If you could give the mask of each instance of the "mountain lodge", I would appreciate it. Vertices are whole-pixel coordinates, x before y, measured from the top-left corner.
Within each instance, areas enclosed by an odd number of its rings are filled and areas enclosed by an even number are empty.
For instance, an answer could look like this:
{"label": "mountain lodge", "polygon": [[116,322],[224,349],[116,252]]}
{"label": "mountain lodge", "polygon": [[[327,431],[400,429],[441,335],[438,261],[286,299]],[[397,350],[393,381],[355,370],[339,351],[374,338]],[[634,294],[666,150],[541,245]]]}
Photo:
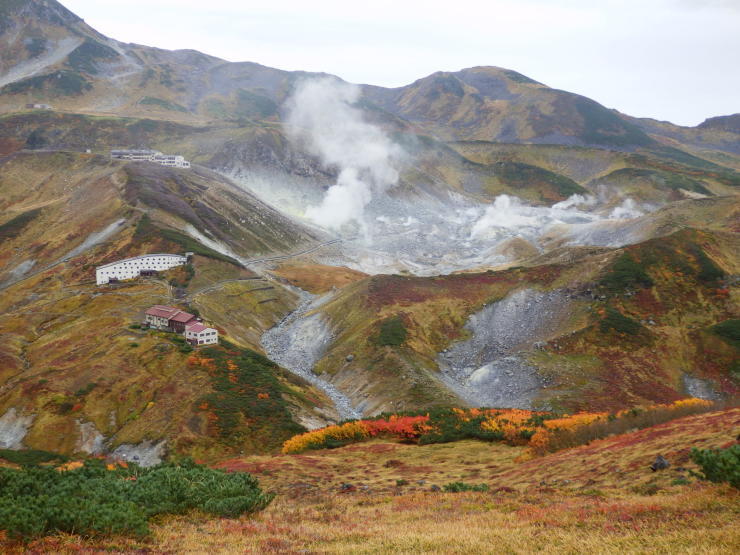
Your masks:
{"label": "mountain lodge", "polygon": [[145,311],[145,323],[148,327],[165,331],[182,334],[192,346],[218,344],[218,331],[213,328],[207,327],[194,315],[173,307],[164,305],[155,305]]}

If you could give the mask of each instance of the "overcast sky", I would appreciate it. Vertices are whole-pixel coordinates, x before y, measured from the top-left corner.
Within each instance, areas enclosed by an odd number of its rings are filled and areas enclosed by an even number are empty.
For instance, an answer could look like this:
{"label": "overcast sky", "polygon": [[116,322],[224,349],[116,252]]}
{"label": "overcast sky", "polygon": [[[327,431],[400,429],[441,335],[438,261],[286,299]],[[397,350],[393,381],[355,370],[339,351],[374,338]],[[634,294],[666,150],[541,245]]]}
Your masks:
{"label": "overcast sky", "polygon": [[436,71],[452,71],[479,65],[493,65],[513,69],[549,86],[579,93],[630,115],[667,120],[684,125],[696,125],[708,117],[740,112],[740,0],[447,0],[443,2],[407,0],[307,0],[299,1],[259,0],[60,0],[63,4],[99,31],[115,39],[170,49],[191,48],[232,61],[251,61],[282,69],[330,72],[352,82],[394,87],[404,85]]}

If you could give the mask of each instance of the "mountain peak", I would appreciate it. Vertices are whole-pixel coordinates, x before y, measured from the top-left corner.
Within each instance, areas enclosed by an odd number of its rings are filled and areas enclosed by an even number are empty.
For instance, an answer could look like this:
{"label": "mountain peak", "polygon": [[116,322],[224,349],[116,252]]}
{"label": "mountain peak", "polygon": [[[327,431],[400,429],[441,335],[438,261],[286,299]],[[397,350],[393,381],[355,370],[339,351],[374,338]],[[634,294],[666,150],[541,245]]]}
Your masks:
{"label": "mountain peak", "polygon": [[700,129],[709,129],[732,132],[740,134],[740,113],[728,115],[712,117],[708,118],[696,127]]}
{"label": "mountain peak", "polygon": [[0,33],[11,27],[20,20],[27,19],[32,19],[34,23],[43,23],[62,26],[77,23],[83,21],[82,19],[55,0],[0,0]]}

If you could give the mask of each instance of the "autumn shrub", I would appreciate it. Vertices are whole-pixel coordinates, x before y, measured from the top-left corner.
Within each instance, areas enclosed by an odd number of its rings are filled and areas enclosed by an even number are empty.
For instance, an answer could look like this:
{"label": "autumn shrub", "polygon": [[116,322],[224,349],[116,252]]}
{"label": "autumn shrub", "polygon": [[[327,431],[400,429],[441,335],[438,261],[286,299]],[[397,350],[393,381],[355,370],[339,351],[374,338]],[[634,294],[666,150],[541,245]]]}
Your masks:
{"label": "autumn shrub", "polygon": [[148,522],[153,516],[169,514],[182,514],[194,509],[217,516],[232,517],[264,509],[273,497],[261,491],[255,478],[246,473],[228,473],[198,465],[189,460],[177,464],[167,463],[146,469],[133,465],[106,465],[97,459],[56,469],[49,467],[29,467],[19,470],[0,468],[0,530],[4,530],[10,538],[27,540],[35,537],[62,532],[94,536],[117,534],[124,534],[142,537],[149,534]]}
{"label": "autumn shrub", "polygon": [[170,274],[169,284],[174,287],[185,288],[188,286],[195,275],[195,268],[191,262],[186,264],[182,265],[168,271],[169,276]]}
{"label": "autumn shrub", "polygon": [[732,487],[740,489],[740,444],[735,444],[727,448],[714,450],[710,449],[703,450],[693,448],[691,452],[691,457],[694,462],[699,465],[702,473],[694,473],[703,479],[718,483],[725,482],[729,483]]}
{"label": "autumn shrub", "polygon": [[519,444],[525,442],[534,432],[534,426],[533,416],[539,414],[528,410],[510,409],[464,409],[437,409],[430,413],[429,429],[420,439],[419,444],[443,443],[468,439],[477,439],[485,441],[504,441],[510,444]]}
{"label": "autumn shrub", "polygon": [[308,450],[338,447],[378,437],[384,437],[422,445],[427,444],[452,442],[468,439],[505,443],[509,445],[528,445],[535,455],[584,444],[609,435],[647,427],[680,417],[712,410],[713,402],[691,398],[677,401],[669,405],[654,405],[646,407],[636,407],[614,413],[595,413],[557,414],[519,409],[473,409],[437,408],[423,414],[384,415],[380,418],[351,421],[307,432],[291,438],[283,444],[283,453],[296,453]]}
{"label": "autumn shrub", "polygon": [[682,417],[709,411],[715,406],[711,401],[695,398],[689,398],[676,401],[671,404],[661,404],[644,407],[636,407],[612,413],[579,413],[559,418],[546,420],[542,428],[538,429],[529,442],[531,449],[538,454],[555,451],[588,443],[611,435],[624,433],[634,429],[642,429]]}

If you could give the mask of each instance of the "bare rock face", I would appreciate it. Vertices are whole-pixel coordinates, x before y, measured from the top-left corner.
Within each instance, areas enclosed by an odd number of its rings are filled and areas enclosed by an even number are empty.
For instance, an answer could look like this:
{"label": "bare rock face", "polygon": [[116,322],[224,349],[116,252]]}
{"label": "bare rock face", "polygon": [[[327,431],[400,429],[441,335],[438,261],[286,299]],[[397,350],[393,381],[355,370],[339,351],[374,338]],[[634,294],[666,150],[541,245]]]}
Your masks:
{"label": "bare rock face", "polygon": [[532,289],[525,289],[513,293],[501,301],[489,305],[471,317],[465,327],[470,333],[470,339],[455,344],[437,357],[444,382],[464,399],[475,406],[487,406],[521,408],[529,408],[543,385],[534,367],[518,354],[519,350],[531,346],[533,342],[544,344],[541,340],[547,337],[559,319],[568,302],[566,296],[560,291],[543,293]]}
{"label": "bare rock face", "polygon": [[9,449],[20,449],[24,447],[22,442],[34,420],[34,415],[23,415],[17,412],[16,408],[10,408],[0,419],[0,448]]}
{"label": "bare rock face", "polygon": [[146,440],[136,445],[130,444],[123,444],[116,448],[111,454],[114,458],[123,459],[127,461],[134,462],[143,467],[147,467],[154,466],[161,463],[166,453],[166,439],[158,442]]}
{"label": "bare rock face", "polygon": [[261,340],[262,346],[270,359],[322,390],[333,402],[337,412],[342,419],[359,418],[361,414],[352,404],[349,398],[334,385],[322,377],[314,373],[313,369],[333,340],[332,331],[323,313],[314,311],[330,298],[329,296],[315,298],[306,293],[302,293],[303,303],[291,314],[264,334]]}
{"label": "bare rock face", "polygon": [[95,455],[103,453],[105,449],[105,438],[96,428],[94,424],[90,422],[83,422],[79,419],[77,423],[79,430],[79,436],[76,445],[76,450],[90,454]]}

